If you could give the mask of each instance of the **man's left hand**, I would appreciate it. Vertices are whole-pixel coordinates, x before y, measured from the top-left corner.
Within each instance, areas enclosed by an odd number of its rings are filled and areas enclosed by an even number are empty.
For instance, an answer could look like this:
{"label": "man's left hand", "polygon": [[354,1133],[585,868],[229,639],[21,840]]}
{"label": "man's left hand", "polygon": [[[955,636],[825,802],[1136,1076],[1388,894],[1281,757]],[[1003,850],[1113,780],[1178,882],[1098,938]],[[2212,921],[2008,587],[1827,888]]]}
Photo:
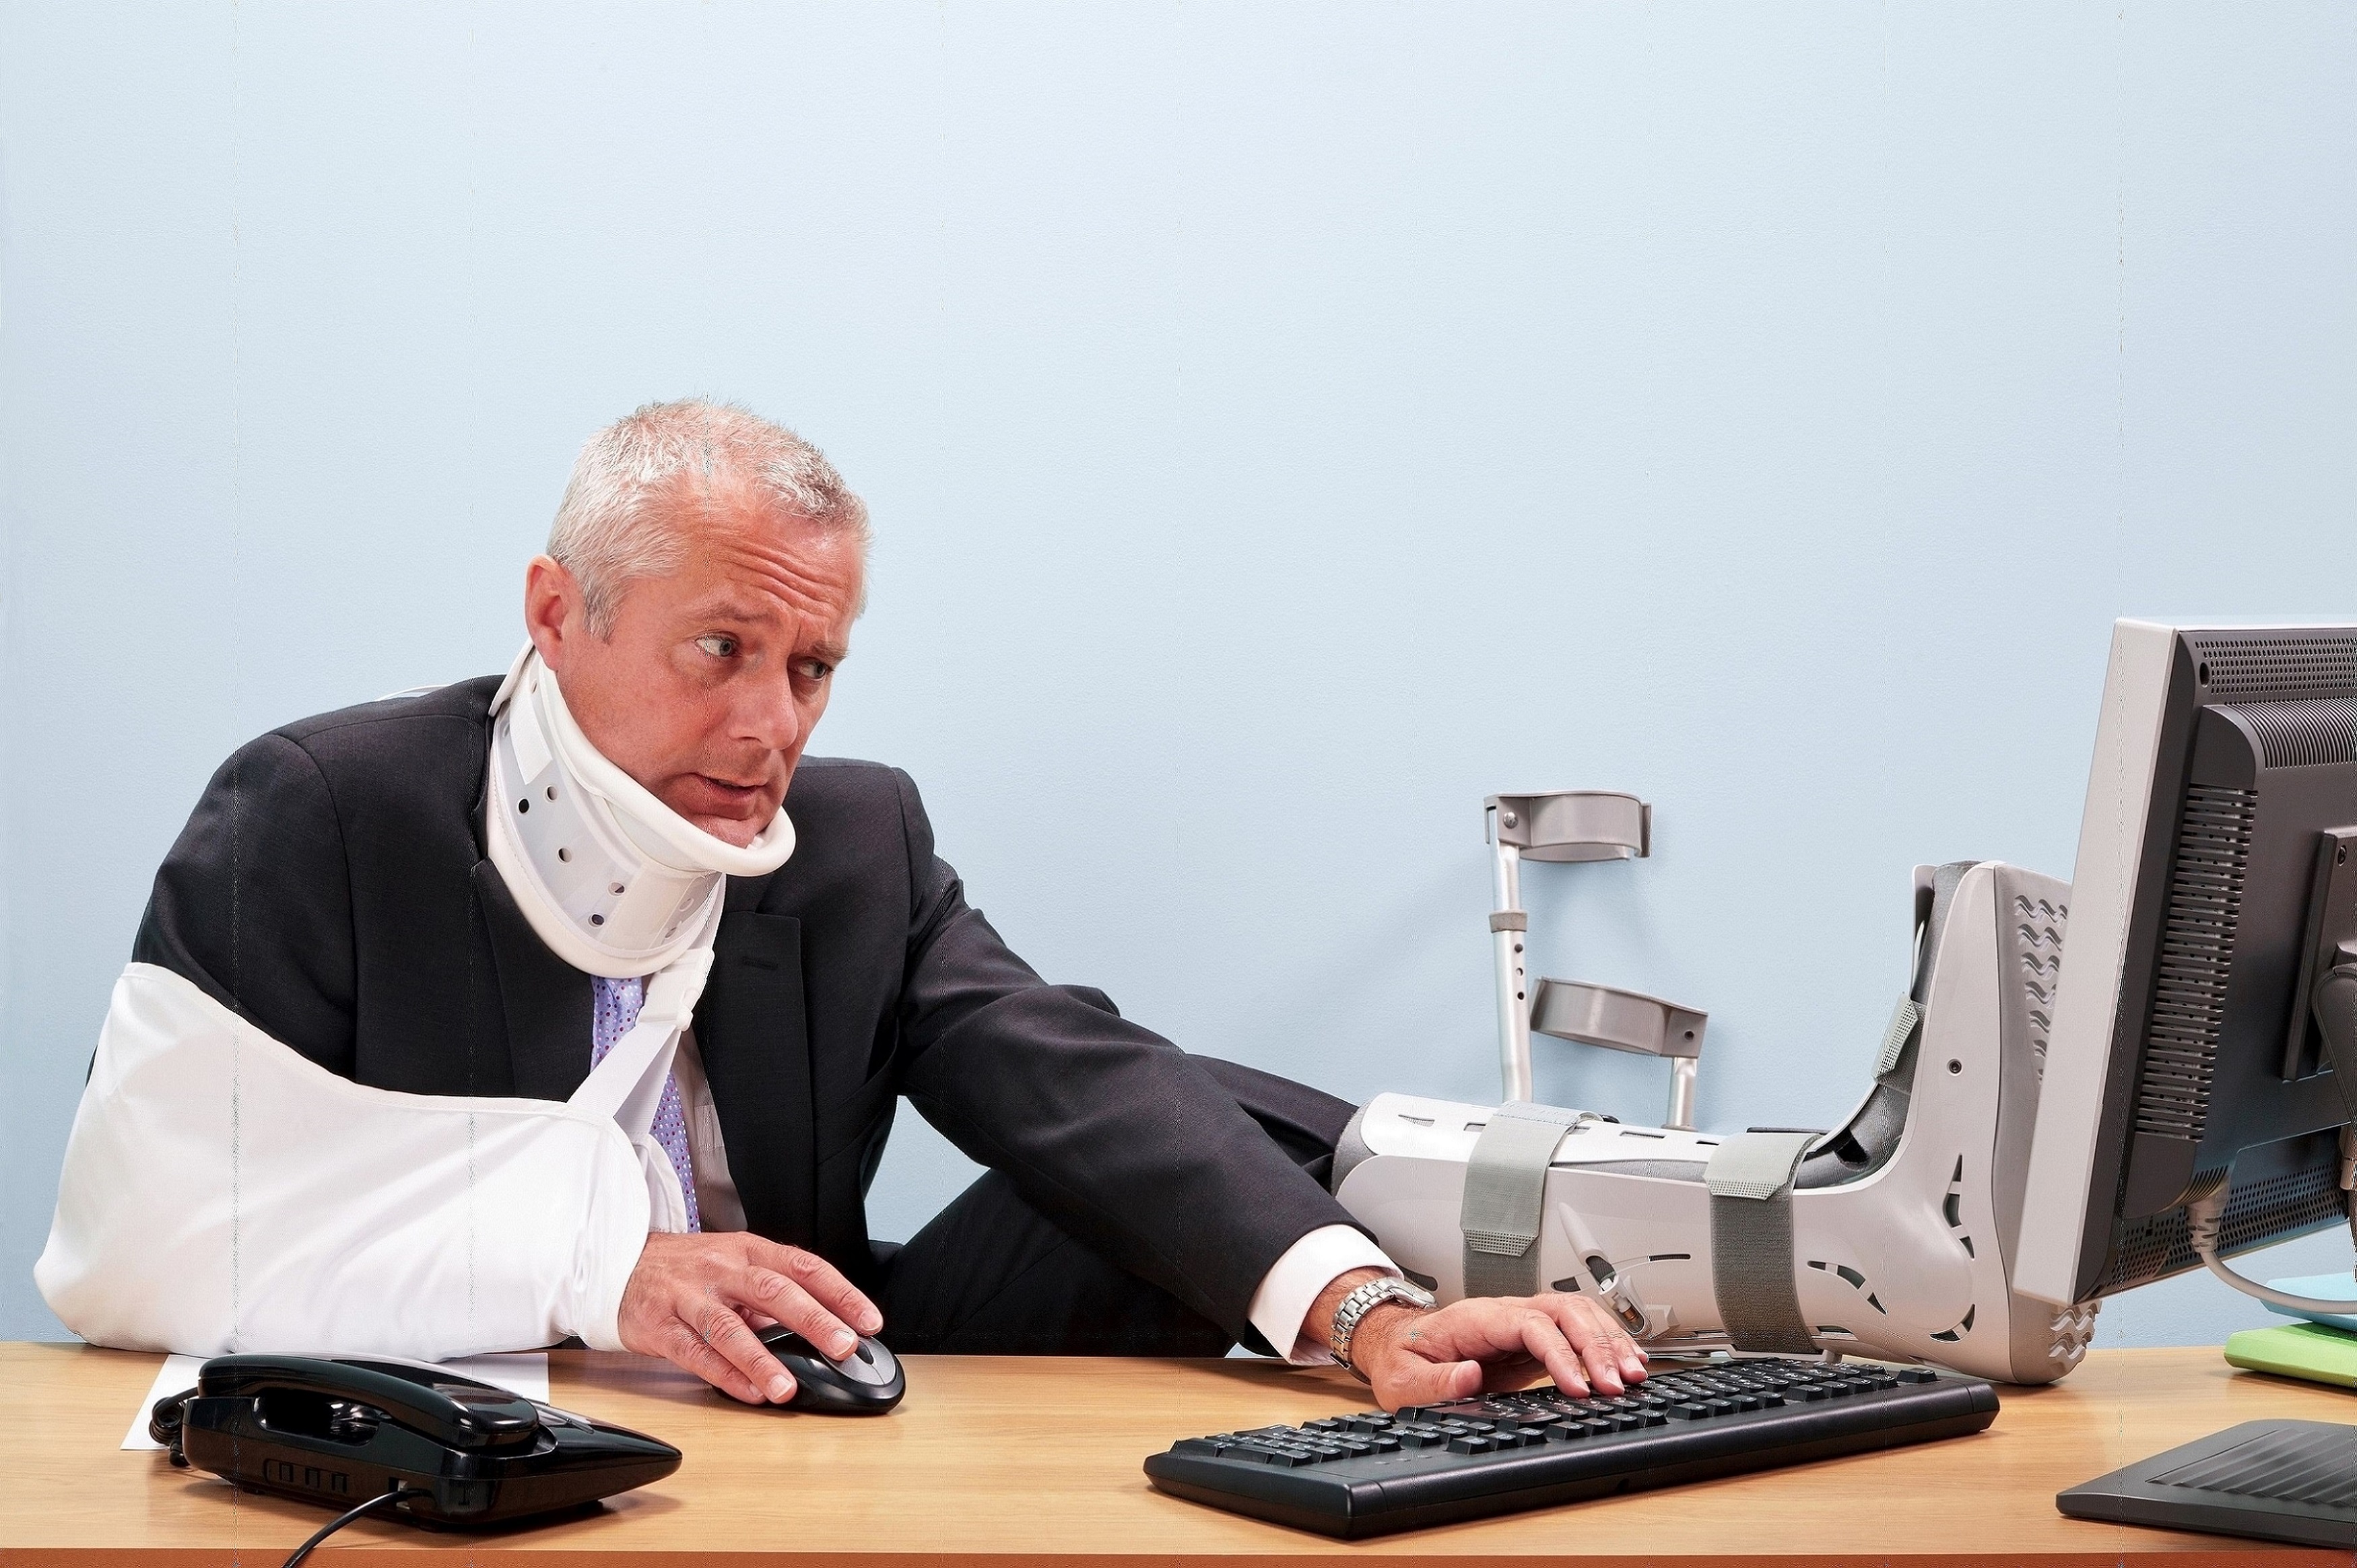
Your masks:
{"label": "man's left hand", "polygon": [[[1379,1305],[1361,1319],[1351,1336],[1351,1358],[1384,1409],[1438,1403],[1517,1388],[1548,1376],[1566,1393],[1618,1395],[1646,1376],[1646,1355],[1606,1306],[1585,1294],[1546,1294],[1527,1297],[1473,1297],[1425,1312],[1397,1302]],[[1329,1288],[1329,1294],[1361,1277],[1355,1272]],[[1314,1311],[1310,1322],[1331,1321]]]}

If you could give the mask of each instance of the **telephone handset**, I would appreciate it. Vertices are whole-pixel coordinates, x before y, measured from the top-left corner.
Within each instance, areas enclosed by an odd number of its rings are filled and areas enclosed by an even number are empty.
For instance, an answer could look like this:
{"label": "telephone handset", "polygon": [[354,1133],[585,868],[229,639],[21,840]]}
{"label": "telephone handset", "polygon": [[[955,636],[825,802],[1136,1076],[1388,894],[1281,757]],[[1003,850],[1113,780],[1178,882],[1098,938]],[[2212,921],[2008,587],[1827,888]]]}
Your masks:
{"label": "telephone handset", "polygon": [[304,1357],[251,1354],[214,1358],[201,1366],[197,1388],[158,1402],[151,1412],[150,1434],[165,1445],[174,1465],[210,1470],[242,1487],[358,1513],[363,1508],[429,1528],[477,1528],[586,1505],[670,1475],[681,1464],[681,1451],[653,1438],[554,1408],[434,1365],[372,1357]]}
{"label": "telephone handset", "polygon": [[253,1398],[276,1413],[284,1430],[318,1424],[328,1408],[340,1403],[363,1406],[440,1444],[466,1452],[502,1452],[530,1447],[541,1430],[540,1406],[523,1396],[434,1368],[355,1358],[319,1359],[270,1355],[247,1355],[215,1359],[204,1368],[197,1392],[203,1396]]}

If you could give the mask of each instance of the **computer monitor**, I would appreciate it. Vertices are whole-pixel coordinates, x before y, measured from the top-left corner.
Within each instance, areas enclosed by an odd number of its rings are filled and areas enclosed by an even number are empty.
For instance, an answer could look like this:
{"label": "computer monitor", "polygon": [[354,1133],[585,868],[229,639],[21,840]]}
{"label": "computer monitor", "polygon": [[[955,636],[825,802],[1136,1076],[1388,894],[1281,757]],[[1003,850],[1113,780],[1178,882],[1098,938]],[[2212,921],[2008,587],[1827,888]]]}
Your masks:
{"label": "computer monitor", "polygon": [[2311,1001],[2341,954],[2357,961],[2357,626],[2180,627],[2122,620],[2115,629],[2072,886],[2070,925],[2029,1164],[2017,1288],[2052,1304],[2084,1302],[2201,1266],[2197,1241],[2212,1234],[2215,1258],[2270,1244],[2346,1219],[2341,1131],[2352,1118],[2341,1083],[2357,1084],[2357,1044],[2345,1042],[2339,1077]]}

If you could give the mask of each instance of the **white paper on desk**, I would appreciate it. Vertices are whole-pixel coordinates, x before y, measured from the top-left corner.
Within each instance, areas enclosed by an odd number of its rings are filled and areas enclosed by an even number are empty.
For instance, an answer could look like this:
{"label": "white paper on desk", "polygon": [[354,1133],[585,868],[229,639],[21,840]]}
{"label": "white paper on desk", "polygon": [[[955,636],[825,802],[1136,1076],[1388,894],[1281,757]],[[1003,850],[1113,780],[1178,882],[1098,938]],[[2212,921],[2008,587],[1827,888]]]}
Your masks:
{"label": "white paper on desk", "polygon": [[[439,1364],[440,1369],[505,1389],[544,1404],[549,1399],[549,1373],[545,1352],[484,1354]],[[138,1409],[120,1449],[158,1451],[163,1447],[147,1434],[152,1406],[162,1398],[195,1388],[205,1357],[174,1354],[167,1357]],[[402,1358],[374,1357],[371,1359],[400,1361]],[[429,1363],[407,1362],[412,1365],[434,1365]]]}

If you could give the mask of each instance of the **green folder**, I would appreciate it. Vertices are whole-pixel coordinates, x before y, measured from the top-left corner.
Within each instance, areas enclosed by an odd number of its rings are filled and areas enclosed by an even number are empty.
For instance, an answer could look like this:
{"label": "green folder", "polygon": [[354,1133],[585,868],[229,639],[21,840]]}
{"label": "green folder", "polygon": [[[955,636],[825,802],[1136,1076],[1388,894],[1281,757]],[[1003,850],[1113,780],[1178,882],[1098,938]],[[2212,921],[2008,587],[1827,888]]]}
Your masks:
{"label": "green folder", "polygon": [[2349,1388],[2357,1388],[2357,1333],[2304,1321],[2281,1326],[2240,1331],[2231,1336],[2224,1346],[2224,1358],[2235,1367]]}

